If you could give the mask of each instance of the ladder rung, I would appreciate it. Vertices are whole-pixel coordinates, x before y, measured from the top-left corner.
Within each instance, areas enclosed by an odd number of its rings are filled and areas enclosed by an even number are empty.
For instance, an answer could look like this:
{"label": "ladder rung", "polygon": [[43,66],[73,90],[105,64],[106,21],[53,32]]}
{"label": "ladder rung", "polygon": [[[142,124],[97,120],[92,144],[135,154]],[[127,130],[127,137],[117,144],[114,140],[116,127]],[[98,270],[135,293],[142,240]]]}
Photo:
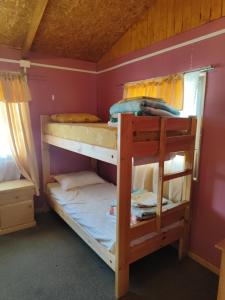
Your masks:
{"label": "ladder rung", "polygon": [[170,174],[164,175],[163,177],[163,181],[166,181],[177,178],[190,175],[192,174],[192,169],[188,169],[184,171],[183,171]]}

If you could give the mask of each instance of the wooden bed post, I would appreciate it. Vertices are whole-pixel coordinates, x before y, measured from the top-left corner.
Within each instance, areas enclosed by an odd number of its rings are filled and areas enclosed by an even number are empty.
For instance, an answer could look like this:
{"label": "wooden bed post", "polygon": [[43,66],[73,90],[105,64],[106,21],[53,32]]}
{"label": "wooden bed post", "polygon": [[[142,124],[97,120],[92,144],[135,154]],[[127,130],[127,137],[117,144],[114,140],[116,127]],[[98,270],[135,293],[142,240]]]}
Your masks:
{"label": "wooden bed post", "polygon": [[[184,180],[184,184],[182,196],[182,201],[189,201],[189,204],[186,209],[184,223],[184,229],[182,237],[179,240],[179,259],[181,259],[186,256],[186,255],[188,251],[189,235],[190,229],[190,209],[191,193],[192,189],[193,173],[194,153],[195,149],[195,139],[193,139],[193,142],[190,147],[190,150],[186,152],[185,157],[185,169],[192,169],[192,174],[188,176],[186,176]],[[192,117],[190,119],[190,135],[191,135],[195,136],[196,132],[196,128],[197,122],[196,118]]]}
{"label": "wooden bed post", "polygon": [[42,115],[40,116],[41,124],[41,145],[42,163],[42,173],[43,187],[43,191],[46,192],[47,183],[51,182],[50,181],[50,161],[49,148],[49,144],[45,143],[44,140],[44,128],[47,122],[48,124],[50,117],[47,115]]}
{"label": "wooden bed post", "polygon": [[166,128],[166,121],[167,119],[162,117],[160,123],[160,133],[159,152],[159,162],[158,181],[157,200],[156,216],[157,230],[159,233],[161,229],[162,204],[163,193],[164,183],[164,168],[165,152],[165,148]]}
{"label": "wooden bed post", "polygon": [[93,158],[90,158],[90,162],[92,170],[97,173],[98,171],[98,160]]}
{"label": "wooden bed post", "polygon": [[132,159],[131,155],[132,139],[132,116],[128,114],[119,114],[118,131],[118,141],[117,145],[119,146],[118,151],[117,179],[117,218],[116,241],[116,255],[115,278],[116,298],[120,298],[127,293],[129,286],[129,248],[130,240],[129,236],[130,230],[130,222],[131,200],[131,189],[132,181],[131,183],[132,173]]}

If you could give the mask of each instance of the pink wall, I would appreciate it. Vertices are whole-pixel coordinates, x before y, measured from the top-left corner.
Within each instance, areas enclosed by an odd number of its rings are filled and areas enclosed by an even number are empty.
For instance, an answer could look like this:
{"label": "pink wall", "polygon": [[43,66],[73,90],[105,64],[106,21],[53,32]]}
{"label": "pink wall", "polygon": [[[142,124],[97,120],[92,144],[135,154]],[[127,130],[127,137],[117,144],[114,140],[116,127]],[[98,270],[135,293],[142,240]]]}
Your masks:
{"label": "pink wall", "polygon": [[[108,120],[108,111],[111,104],[121,99],[123,89],[122,84],[126,82],[155,77],[188,70],[209,65],[216,65],[216,70],[208,74],[208,78],[203,125],[203,134],[200,173],[199,182],[194,184],[193,199],[193,217],[191,235],[191,251],[204,258],[213,264],[218,266],[220,256],[218,250],[213,246],[219,241],[225,238],[225,116],[225,86],[224,82],[225,74],[225,34],[217,37],[181,48],[138,62],[98,75],[97,87],[98,111],[103,120]],[[161,42],[154,46],[144,50],[142,50],[104,66],[109,67],[135,57],[156,51],[217,30],[225,27],[225,20],[224,18],[193,30],[176,36],[166,41]],[[105,164],[101,164],[101,172],[111,179],[115,179],[115,169],[110,166]],[[102,70],[103,66],[98,66],[98,70]]]}
{"label": "pink wall", "polygon": [[[96,97],[96,75],[84,73],[36,67],[31,67],[28,71],[28,81],[31,92],[32,100],[30,103],[30,111],[38,161],[40,176],[41,178],[41,155],[40,132],[40,115],[44,114],[48,114],[68,112],[87,112],[95,114],[97,110]],[[84,156],[79,156],[71,152],[61,150],[55,147],[51,149],[51,158],[52,163],[51,168],[52,173],[75,171],[89,168],[90,159]],[[67,67],[80,68],[90,70],[95,70],[95,64],[76,60],[57,58],[50,58],[43,55],[32,54],[31,61],[46,64],[53,64]],[[2,48],[0,50],[0,57],[15,59],[20,59],[20,55],[19,52],[12,49]],[[19,69],[18,65],[4,63],[0,63],[0,70],[17,70]],[[41,197],[36,203],[38,209],[42,206],[43,202]],[[52,100],[52,95],[55,95],[55,101]]]}
{"label": "pink wall", "polygon": [[[39,167],[41,164],[40,139],[40,115],[45,114],[76,112],[87,112],[96,114],[96,79],[95,75],[68,71],[57,70],[38,68],[31,68],[29,72],[28,76],[32,97],[32,101],[30,105],[31,116],[37,152]],[[55,147],[52,148],[51,159],[52,163],[51,167],[52,173],[58,173],[71,171],[75,171],[88,168],[89,166],[89,159],[84,156],[79,156],[70,152],[66,152]],[[53,102],[52,95],[56,98]]]}

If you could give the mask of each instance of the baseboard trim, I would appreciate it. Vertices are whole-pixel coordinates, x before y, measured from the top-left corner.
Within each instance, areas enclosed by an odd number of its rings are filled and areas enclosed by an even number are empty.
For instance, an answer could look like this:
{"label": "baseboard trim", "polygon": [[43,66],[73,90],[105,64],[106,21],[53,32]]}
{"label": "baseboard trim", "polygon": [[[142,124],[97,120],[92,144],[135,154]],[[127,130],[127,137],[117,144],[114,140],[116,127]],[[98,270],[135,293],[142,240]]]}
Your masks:
{"label": "baseboard trim", "polygon": [[214,273],[218,275],[219,275],[219,268],[218,268],[214,265],[209,262],[203,258],[194,253],[190,251],[189,250],[188,255],[189,257],[204,267],[208,269]]}

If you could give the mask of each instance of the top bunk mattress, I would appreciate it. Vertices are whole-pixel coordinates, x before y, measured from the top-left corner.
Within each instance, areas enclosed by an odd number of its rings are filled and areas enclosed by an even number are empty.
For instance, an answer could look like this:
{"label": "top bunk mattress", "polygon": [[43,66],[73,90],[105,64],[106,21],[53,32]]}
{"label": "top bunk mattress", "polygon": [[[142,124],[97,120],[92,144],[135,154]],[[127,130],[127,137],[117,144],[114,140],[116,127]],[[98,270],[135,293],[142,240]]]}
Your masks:
{"label": "top bunk mattress", "polygon": [[117,128],[109,127],[107,123],[51,123],[47,124],[45,128],[45,134],[66,139],[84,143],[102,147],[112,149],[117,149]]}

